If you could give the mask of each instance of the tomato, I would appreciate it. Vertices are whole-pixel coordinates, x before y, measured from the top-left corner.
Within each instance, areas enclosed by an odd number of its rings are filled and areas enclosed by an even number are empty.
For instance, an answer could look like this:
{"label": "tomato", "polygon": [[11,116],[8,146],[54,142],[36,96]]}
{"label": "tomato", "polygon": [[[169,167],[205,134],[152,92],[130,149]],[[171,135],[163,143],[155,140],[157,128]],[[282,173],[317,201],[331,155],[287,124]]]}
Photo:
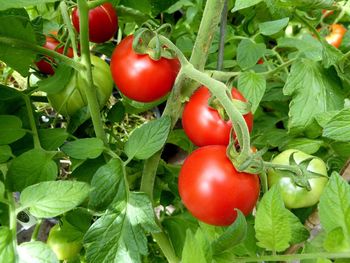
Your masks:
{"label": "tomato", "polygon": [[[184,131],[192,142],[197,146],[214,145],[228,145],[229,143],[230,135],[232,124],[230,120],[226,121],[222,119],[217,110],[208,105],[208,101],[211,97],[210,92],[205,86],[200,86],[190,98],[188,103],[185,105],[182,117],[182,123]],[[253,116],[251,112],[244,115],[244,118],[248,127],[249,131],[251,131],[253,126]],[[240,92],[236,88],[232,88],[231,93],[233,98],[246,102],[246,100]]]}
{"label": "tomato", "polygon": [[346,29],[343,25],[339,24],[332,24],[330,27],[330,34],[325,37],[326,41],[331,45],[332,45],[337,48],[341,45],[342,40],[347,30]]}
{"label": "tomato", "polygon": [[260,185],[258,176],[237,171],[230,160],[226,155],[226,146],[220,145],[211,145],[199,148],[191,153],[185,161],[180,171],[178,184],[180,197],[188,210],[198,219],[206,223],[214,225],[223,226],[232,224],[235,220],[237,216],[236,208],[240,210],[246,215],[250,214],[254,207],[259,197]]}
{"label": "tomato", "polygon": [[320,158],[310,155],[298,150],[290,149],[284,151],[275,157],[271,162],[277,164],[289,165],[296,164],[302,169],[307,176],[311,189],[310,191],[295,184],[291,177],[291,173],[292,172],[274,169],[269,169],[268,174],[268,181],[269,187],[276,184],[280,185],[281,192],[286,208],[297,208],[308,207],[316,204],[319,200],[324,188],[328,181],[326,164]]}
{"label": "tomato", "polygon": [[152,59],[146,54],[139,54],[135,53],[132,47],[133,37],[132,35],[123,39],[115,49],[112,55],[110,67],[114,81],[121,93],[130,99],[141,102],[153,102],[163,97],[171,90],[180,67],[179,61],[176,59],[161,58],[157,61]]}
{"label": "tomato", "polygon": [[264,60],[261,58],[260,58],[257,63],[258,64],[264,64]]}
{"label": "tomato", "polygon": [[[57,48],[60,43],[55,39],[51,37],[46,37],[46,42],[44,46],[46,48],[50,50],[56,50],[58,53],[63,54],[64,50],[64,46],[59,46],[61,47]],[[54,73],[54,69],[51,64],[43,59],[39,60],[41,61],[36,62],[36,64],[39,70],[43,73],[53,75]],[[66,56],[70,57],[71,59],[73,56],[73,49],[69,47],[67,50],[67,52]],[[53,59],[47,57],[47,59],[52,60],[50,61],[54,62]]]}
{"label": "tomato", "polygon": [[[55,110],[63,115],[67,116],[71,116],[84,106],[87,106],[87,99],[85,93],[83,89],[85,85],[80,72],[75,72],[67,86],[62,90],[57,93],[48,95],[48,99],[50,103]],[[103,107],[111,95],[113,87],[113,82],[109,68],[107,63],[103,60],[95,56],[91,56],[91,61],[93,66],[92,71],[93,76],[94,84],[96,88],[98,101],[101,109]]]}
{"label": "tomato", "polygon": [[[107,41],[113,37],[117,30],[118,26],[118,19],[116,11],[113,7],[111,3],[105,3],[90,10],[89,11],[89,41],[97,43],[102,43]],[[72,12],[72,22],[77,32],[80,32],[79,23],[79,16],[78,9],[74,8]]]}
{"label": "tomato", "polygon": [[47,243],[54,252],[59,260],[71,260],[77,257],[82,247],[82,238],[77,238],[62,230],[58,224],[51,228],[51,229],[48,236]]}

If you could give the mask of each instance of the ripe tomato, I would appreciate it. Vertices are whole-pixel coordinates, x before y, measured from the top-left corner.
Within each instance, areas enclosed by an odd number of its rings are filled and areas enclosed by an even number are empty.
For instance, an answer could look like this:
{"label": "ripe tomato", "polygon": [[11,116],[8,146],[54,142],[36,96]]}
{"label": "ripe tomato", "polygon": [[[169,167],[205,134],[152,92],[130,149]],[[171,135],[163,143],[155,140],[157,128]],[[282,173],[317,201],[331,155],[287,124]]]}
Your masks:
{"label": "ripe tomato", "polygon": [[[226,121],[222,119],[217,110],[208,105],[208,101],[211,95],[209,90],[204,86],[200,86],[190,98],[188,103],[185,105],[182,117],[182,123],[184,131],[192,142],[197,146],[214,145],[228,145],[229,143],[230,135],[232,124],[230,120]],[[244,115],[244,118],[247,124],[249,131],[251,131],[253,126],[253,116],[251,112]],[[246,102],[246,100],[240,92],[236,88],[232,88],[231,93],[233,98]]]}
{"label": "ripe tomato", "polygon": [[[58,48],[57,47],[60,43],[55,39],[51,37],[46,37],[46,42],[44,46],[46,48],[50,50],[56,50],[58,53],[63,54],[64,50],[64,47],[62,46]],[[54,69],[49,62],[48,62],[43,59],[39,60],[41,61],[36,62],[36,64],[39,70],[43,73],[53,75],[54,73]],[[67,52],[66,56],[67,56],[71,58],[73,57],[73,49],[69,47],[67,50]],[[47,57],[47,59],[52,60],[50,61],[54,62],[53,59]]]}
{"label": "ripe tomato", "polygon": [[275,157],[272,161],[272,163],[279,164],[290,165],[294,164],[299,166],[307,175],[311,190],[309,191],[305,188],[296,185],[291,177],[291,173],[292,172],[274,169],[269,169],[268,174],[268,181],[269,187],[277,183],[280,186],[282,197],[287,208],[297,208],[308,207],[316,204],[319,200],[324,188],[328,181],[326,164],[321,159],[298,150],[290,149],[284,151]]}
{"label": "ripe tomato", "polygon": [[[113,37],[117,30],[118,26],[118,18],[116,12],[111,3],[105,3],[90,10],[89,11],[89,41],[97,43],[101,43],[105,42]],[[74,8],[72,12],[72,22],[77,32],[80,32],[79,23],[79,14],[77,8]]]}
{"label": "ripe tomato", "polygon": [[260,185],[258,176],[237,171],[230,160],[226,155],[226,146],[218,145],[211,145],[199,148],[190,154],[185,161],[180,171],[178,184],[180,197],[188,210],[198,219],[206,223],[214,225],[223,226],[232,224],[237,216],[237,212],[233,209],[237,208],[247,215],[252,211],[258,199],[259,195]]}
{"label": "ripe tomato", "polygon": [[47,243],[54,252],[59,260],[71,260],[78,256],[78,254],[80,251],[82,247],[82,240],[81,238],[75,239],[74,235],[73,238],[69,233],[62,231],[59,225],[58,224],[51,228],[51,229],[48,236]]}
{"label": "ripe tomato", "polygon": [[343,25],[339,24],[332,24],[330,27],[330,34],[325,37],[326,41],[331,45],[332,45],[337,48],[341,45],[342,40],[347,30],[346,29]]}
{"label": "ripe tomato", "polygon": [[[62,90],[57,93],[48,95],[48,99],[51,105],[55,110],[63,115],[67,116],[71,116],[83,107],[87,105],[87,99],[83,90],[82,90],[85,85],[85,83],[82,79],[79,72],[75,72],[72,78],[66,87]],[[108,65],[105,61],[100,58],[95,56],[91,56],[91,61],[93,66],[92,71],[93,76],[94,84],[96,88],[98,101],[101,109],[103,107],[111,95],[113,87],[113,82],[110,71]]]}
{"label": "ripe tomato", "polygon": [[152,59],[146,54],[136,54],[132,48],[133,36],[128,36],[121,41],[112,54],[110,67],[114,81],[121,93],[130,99],[141,102],[150,102],[155,101],[163,97],[171,90],[180,67],[179,61],[176,59],[168,59],[163,57],[156,61]]}

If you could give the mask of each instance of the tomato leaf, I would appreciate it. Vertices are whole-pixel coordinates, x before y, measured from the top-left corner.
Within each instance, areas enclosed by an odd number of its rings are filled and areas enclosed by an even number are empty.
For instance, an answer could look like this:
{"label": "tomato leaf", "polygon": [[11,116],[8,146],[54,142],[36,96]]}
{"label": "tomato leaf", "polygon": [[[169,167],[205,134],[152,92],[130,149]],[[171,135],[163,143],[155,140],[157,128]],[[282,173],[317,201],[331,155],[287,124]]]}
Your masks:
{"label": "tomato leaf", "polygon": [[286,209],[285,212],[286,216],[289,220],[291,228],[291,239],[290,244],[295,244],[300,243],[306,240],[309,236],[310,235],[309,232],[300,221],[299,218],[290,211]]}
{"label": "tomato leaf", "polygon": [[5,162],[9,159],[11,158],[12,154],[12,152],[10,146],[6,145],[2,145],[4,146],[0,146],[0,163],[4,163]]}
{"label": "tomato leaf", "polygon": [[[327,251],[331,252],[348,251],[350,246],[350,242],[348,240],[348,235],[341,227],[337,227],[328,233],[324,242],[324,247]],[[349,218],[350,214],[350,213],[348,213],[347,218]]]}
{"label": "tomato leaf", "polygon": [[104,146],[103,141],[97,138],[83,138],[85,139],[80,139],[70,142],[66,144],[61,148],[63,152],[67,154],[67,155],[76,159],[85,159],[89,158],[92,159],[96,158],[101,155],[104,149]]}
{"label": "tomato leaf", "polygon": [[318,151],[320,148],[324,143],[322,140],[317,140],[305,138],[294,138],[287,142],[287,144],[283,145],[280,149],[281,151],[289,149],[296,149],[304,152],[308,154],[312,154]]}
{"label": "tomato leaf", "polygon": [[9,144],[23,137],[26,133],[22,128],[22,123],[21,119],[15,116],[7,115],[0,115],[0,145],[3,144]]}
{"label": "tomato leaf", "polygon": [[286,215],[286,211],[288,211],[284,206],[281,194],[279,188],[274,185],[263,197],[260,202],[256,213],[256,219],[255,223],[256,237],[258,241],[257,245],[268,250],[273,251],[282,251],[289,247],[289,243],[292,238],[290,219]]}
{"label": "tomato leaf", "polygon": [[141,262],[141,255],[147,255],[147,239],[144,232],[158,232],[159,228],[154,219],[154,214],[151,202],[145,194],[141,193],[130,193],[127,203],[121,202],[115,209],[118,211],[111,213],[106,213],[96,221],[87,232],[84,238],[84,242],[86,245],[86,253],[87,261],[91,263],[110,262]]}
{"label": "tomato leaf", "polygon": [[264,0],[237,0],[235,3],[235,5],[232,11],[233,12],[246,8],[253,6],[263,1]]}
{"label": "tomato leaf", "polygon": [[297,133],[304,131],[312,122],[317,114],[342,108],[345,97],[339,87],[341,86],[338,79],[334,78],[332,71],[328,71],[320,67],[320,65],[315,62],[305,59],[294,62],[291,69],[291,72],[283,89],[284,94],[294,96],[290,104],[288,128],[290,132]]}
{"label": "tomato leaf", "polygon": [[46,92],[48,94],[56,94],[58,93],[66,87],[71,80],[73,72],[74,72],[72,68],[68,66],[63,64],[59,64],[59,65],[55,71],[55,74],[51,77],[42,80],[38,82],[39,90]]}
{"label": "tomato leaf", "polygon": [[41,218],[55,217],[70,210],[74,208],[84,201],[88,195],[89,191],[89,185],[85,183],[81,182],[73,181],[56,181],[52,182],[42,182],[28,187],[24,189],[21,195],[20,200],[21,205],[25,208],[29,208],[30,213],[35,216]]}
{"label": "tomato leaf", "polygon": [[0,262],[15,262],[15,254],[12,240],[12,236],[11,231],[8,227],[4,226],[0,226]]}
{"label": "tomato leaf", "polygon": [[48,245],[40,241],[30,241],[32,242],[27,242],[23,243],[18,246],[19,262],[20,263],[30,263],[34,262],[39,263],[58,263],[59,261],[56,256],[54,252],[52,251]]}
{"label": "tomato leaf", "polygon": [[244,96],[252,105],[251,109],[252,113],[254,113],[258,107],[260,102],[264,95],[266,88],[266,81],[264,77],[255,73],[256,72],[244,72],[239,76],[238,85],[238,90],[242,92]]}
{"label": "tomato leaf", "polygon": [[198,229],[196,235],[194,236],[192,232],[188,229],[186,232],[186,238],[184,246],[182,253],[182,262],[185,263],[201,262],[205,263],[208,262],[206,258],[204,249],[201,245],[199,241],[195,236],[197,236],[198,231],[200,231],[200,229]]}
{"label": "tomato leaf", "polygon": [[119,202],[118,197],[125,196],[124,178],[124,169],[122,161],[119,159],[112,159],[106,164],[102,166],[97,170],[92,179],[91,184],[94,190],[90,192],[89,201],[89,208],[98,211],[102,211],[108,208],[116,198]]}
{"label": "tomato leaf", "polygon": [[[288,6],[292,6],[297,7],[301,9],[314,9],[327,8],[332,7],[333,3],[334,5],[334,0],[284,0],[283,3]],[[283,2],[280,0],[279,0],[279,1]]]}
{"label": "tomato leaf", "polygon": [[175,129],[171,131],[167,140],[167,143],[170,143],[178,146],[182,149],[187,152],[189,152],[193,151],[195,146],[193,144],[185,133],[183,129]]}
{"label": "tomato leaf", "polygon": [[58,173],[58,169],[56,163],[51,159],[55,153],[45,152],[47,151],[36,149],[32,149],[22,154],[13,160],[10,165],[6,179],[7,179],[6,183],[11,190],[16,191],[22,191],[25,187],[41,182],[46,181],[50,181],[56,179]]}
{"label": "tomato leaf", "polygon": [[344,109],[334,116],[333,117],[324,127],[323,133],[322,135],[327,138],[337,141],[349,142],[350,140],[350,128],[348,124],[350,123],[350,109]]}
{"label": "tomato leaf", "polygon": [[39,4],[52,3],[58,0],[20,0],[14,1],[0,0],[0,10],[4,10],[12,8],[21,8],[25,7],[34,6]]}
{"label": "tomato leaf", "polygon": [[277,20],[260,23],[259,25],[259,29],[262,35],[272,35],[279,32],[281,30],[288,25],[289,19],[288,17]]}
{"label": "tomato leaf", "polygon": [[52,151],[57,150],[58,146],[59,147],[65,142],[69,135],[64,128],[53,128],[51,129],[39,129],[38,132],[40,140],[41,145],[45,150]]}
{"label": "tomato leaf", "polygon": [[323,43],[323,47],[322,52],[323,58],[322,63],[326,69],[334,65],[341,59],[342,55],[343,55],[341,51],[333,46],[327,43],[326,40],[322,39]]}
{"label": "tomato leaf", "polygon": [[237,62],[239,66],[243,69],[249,68],[255,65],[256,65],[257,61],[263,56],[266,50],[266,48],[265,44],[261,43],[255,43],[249,39],[243,39],[239,44],[237,48]]}
{"label": "tomato leaf", "polygon": [[129,139],[125,145],[125,151],[129,159],[135,158],[140,159],[147,159],[163,147],[167,139],[171,125],[171,121],[169,117],[162,117],[162,118],[155,120],[149,122],[134,130],[130,135]]}

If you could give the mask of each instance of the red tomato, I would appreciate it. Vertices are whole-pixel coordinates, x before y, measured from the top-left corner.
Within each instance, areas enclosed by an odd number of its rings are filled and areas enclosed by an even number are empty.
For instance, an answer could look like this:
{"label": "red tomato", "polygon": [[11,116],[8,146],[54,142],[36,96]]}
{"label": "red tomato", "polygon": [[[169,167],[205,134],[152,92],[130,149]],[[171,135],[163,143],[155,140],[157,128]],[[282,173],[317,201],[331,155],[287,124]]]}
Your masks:
{"label": "red tomato", "polygon": [[[217,110],[208,105],[208,101],[211,96],[209,90],[204,86],[202,86],[191,96],[189,101],[185,106],[182,117],[182,123],[184,131],[192,142],[197,146],[214,145],[229,145],[230,133],[232,126],[231,120],[227,121],[222,119]],[[244,118],[247,124],[249,131],[251,131],[253,126],[253,116],[251,112],[244,115]],[[246,102],[246,100],[240,92],[236,88],[232,88],[231,93],[233,98]]]}
{"label": "red tomato", "polygon": [[[118,20],[116,12],[111,3],[105,3],[90,10],[89,11],[89,41],[97,43],[102,43],[107,41],[113,37],[117,30],[118,26]],[[72,15],[72,22],[76,30],[80,33],[79,22],[79,14],[77,8],[74,8]]]}
{"label": "red tomato", "polygon": [[[44,46],[46,48],[50,50],[55,50],[59,53],[63,54],[64,50],[64,47],[62,46],[58,48],[57,47],[60,43],[55,39],[51,37],[46,37],[46,42]],[[52,75],[54,74],[54,70],[50,63],[43,59],[37,62],[36,63],[36,64],[39,70],[43,73]],[[67,56],[71,58],[73,57],[73,49],[69,47],[67,50],[67,52],[66,56]],[[53,59],[46,57],[50,60],[54,62]]]}
{"label": "red tomato", "polygon": [[171,90],[180,67],[179,61],[176,59],[161,58],[157,61],[152,59],[146,54],[136,54],[132,48],[133,36],[128,36],[120,42],[113,52],[110,65],[113,78],[115,83],[122,94],[133,100],[141,102],[150,102],[155,101],[163,97]]}
{"label": "red tomato", "polygon": [[257,63],[258,64],[264,64],[264,60],[261,58],[260,58]]}
{"label": "red tomato", "polygon": [[259,197],[260,185],[258,176],[237,171],[230,160],[226,155],[226,146],[218,145],[211,145],[199,148],[190,154],[185,161],[180,171],[179,178],[179,193],[183,203],[190,212],[198,219],[206,223],[214,225],[223,226],[229,225],[233,223],[237,216],[237,212],[233,209],[237,208],[246,215],[250,214],[254,207]]}
{"label": "red tomato", "polygon": [[339,24],[332,24],[330,27],[330,34],[325,37],[326,41],[331,45],[332,45],[337,48],[341,45],[342,40],[347,30],[346,29],[343,25]]}

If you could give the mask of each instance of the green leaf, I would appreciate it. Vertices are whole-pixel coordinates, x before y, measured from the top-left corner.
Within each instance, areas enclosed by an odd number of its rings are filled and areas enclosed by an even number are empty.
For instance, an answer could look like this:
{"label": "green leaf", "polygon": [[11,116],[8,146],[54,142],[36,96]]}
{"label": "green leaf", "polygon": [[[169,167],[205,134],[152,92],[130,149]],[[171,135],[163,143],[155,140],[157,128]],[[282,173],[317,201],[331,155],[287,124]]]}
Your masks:
{"label": "green leaf", "polygon": [[68,66],[63,64],[59,64],[58,68],[55,70],[55,74],[52,76],[48,78],[42,80],[38,82],[39,90],[46,92],[48,94],[56,94],[58,93],[66,87],[71,80],[73,73],[74,72],[72,68]]}
{"label": "green leaf", "polygon": [[195,147],[188,137],[185,133],[183,129],[175,129],[171,131],[167,140],[167,143],[173,144],[180,147],[183,150],[187,152],[189,152],[193,151],[194,147]]}
{"label": "green leaf", "polygon": [[291,239],[290,244],[295,244],[300,243],[306,240],[309,236],[310,235],[309,232],[300,221],[299,218],[290,211],[289,210],[285,210],[286,217],[288,217],[290,223],[291,229],[291,234],[292,238]]}
{"label": "green leaf", "polygon": [[341,227],[336,227],[338,228],[335,228],[327,234],[327,236],[324,242],[324,248],[329,252],[344,252],[349,251],[350,247],[350,244],[346,235]]}
{"label": "green leaf", "polygon": [[51,159],[55,153],[46,152],[46,151],[38,149],[32,149],[22,154],[13,160],[10,164],[8,172],[7,177],[6,176],[8,187],[13,191],[22,191],[26,187],[40,182],[47,181],[55,180],[58,173],[58,169],[56,163]]}
{"label": "green leaf", "polygon": [[41,4],[50,3],[57,1],[58,0],[20,0],[12,1],[4,0],[0,0],[0,10],[4,10],[12,8],[19,8],[33,6]]}
{"label": "green leaf", "polygon": [[58,146],[59,147],[65,142],[69,135],[64,128],[52,128],[50,129],[39,129],[38,132],[40,140],[41,145],[45,150],[52,151],[57,150]]}
{"label": "green leaf", "polygon": [[245,239],[239,244],[231,248],[232,253],[236,256],[256,256],[256,252],[259,248],[257,246],[257,241],[255,237],[256,235],[254,227],[255,221],[255,217],[249,217],[247,221],[247,234]]}
{"label": "green leaf", "polygon": [[87,197],[89,192],[89,185],[85,183],[81,182],[73,181],[55,181],[53,182],[45,182],[39,183],[35,185],[30,186],[24,189],[21,195],[20,200],[22,207],[29,208],[30,213],[35,216],[41,218],[55,217],[68,211],[74,208],[84,201]]}
{"label": "green leaf", "polygon": [[288,25],[289,19],[288,17],[277,20],[260,23],[259,25],[259,29],[262,35],[272,35],[279,32],[281,30]]}
{"label": "green leaf", "polygon": [[317,114],[315,117],[316,120],[319,125],[324,128],[327,124],[329,122],[338,114],[341,112],[338,110],[333,110],[335,111],[330,111],[323,113]]}
{"label": "green leaf", "polygon": [[281,194],[279,188],[274,185],[263,197],[260,202],[256,213],[256,220],[255,225],[256,237],[258,241],[257,245],[267,250],[280,252],[278,251],[283,251],[289,247],[289,243],[292,238],[290,219],[286,214],[286,209],[284,206]]}
{"label": "green leaf", "polygon": [[265,44],[261,43],[255,43],[249,39],[243,39],[239,44],[237,48],[237,62],[239,66],[243,69],[246,69],[256,65],[257,61],[263,56],[266,50],[266,48]]}
{"label": "green leaf", "polygon": [[[20,41],[24,46],[27,44],[36,44],[35,32],[28,18],[23,17],[19,16],[13,16],[10,15],[6,16],[0,16],[0,38],[4,40],[0,42],[0,59],[6,63],[6,64],[14,69],[24,76],[27,76],[29,69],[30,64],[33,62],[36,56],[36,53],[28,49],[24,48],[20,48],[15,46],[16,41]],[[0,9],[2,9],[9,4],[13,3],[24,2],[22,1],[0,1],[5,3],[0,3]]]}
{"label": "green leaf", "polygon": [[170,117],[162,117],[162,118],[155,120],[149,122],[134,130],[131,134],[125,146],[125,151],[129,159],[135,158],[140,159],[147,159],[155,153],[162,148],[165,143],[170,130],[171,122]]}
{"label": "green leaf", "polygon": [[236,0],[235,5],[232,11],[232,12],[253,6],[263,1],[264,0]]}
{"label": "green leaf", "polygon": [[264,95],[266,88],[266,81],[264,77],[254,72],[244,72],[239,76],[238,83],[238,90],[242,92],[244,96],[252,105],[251,109],[252,113],[254,113],[258,107],[260,102]]}
{"label": "green leaf", "polygon": [[322,135],[327,138],[332,139],[336,141],[349,142],[350,140],[350,125],[349,127],[350,119],[350,109],[348,108],[341,111],[337,114],[324,126],[323,133]]}
{"label": "green leaf", "polygon": [[22,121],[18,117],[10,115],[0,115],[0,145],[9,144],[23,137],[26,133],[22,128]]}
{"label": "green leaf", "polygon": [[12,240],[12,236],[11,231],[8,227],[4,226],[0,226],[0,262],[15,262],[15,254]]}
{"label": "green leaf", "polygon": [[285,5],[293,7],[297,7],[301,9],[305,9],[308,10],[325,8],[326,9],[330,7],[334,4],[334,0],[284,0]]}
{"label": "green leaf", "polygon": [[30,241],[32,242],[27,242],[23,243],[18,246],[19,262],[20,263],[57,263],[59,262],[55,254],[48,245],[42,242],[38,241]]}
{"label": "green leaf", "polygon": [[96,158],[101,155],[104,149],[104,146],[103,141],[97,138],[83,138],[85,139],[80,139],[70,142],[66,144],[61,148],[63,152],[67,154],[69,156],[76,159],[85,159],[89,158],[92,159]]}
{"label": "green leaf", "polygon": [[0,183],[0,201],[4,198],[5,194],[5,186],[3,182],[1,180]]}
{"label": "green leaf", "polygon": [[4,146],[0,146],[0,163],[3,163],[7,161],[11,158],[12,154],[12,152],[10,146],[6,145],[2,145]]}
{"label": "green leaf", "polygon": [[324,69],[318,63],[305,59],[303,59],[292,64],[291,72],[283,89],[284,95],[291,95],[293,98],[290,104],[289,121],[288,126],[289,130],[296,133],[304,131],[312,122],[317,114],[325,112],[339,109],[343,107],[344,96],[341,91],[339,81],[332,76],[333,73]]}
{"label": "green leaf", "polygon": [[247,232],[247,223],[244,216],[240,210],[237,210],[237,217],[233,224],[230,225],[226,230],[212,245],[214,253],[215,258],[215,254],[219,254],[222,253],[227,250],[238,244],[243,240],[245,239]]}
{"label": "green leaf", "polygon": [[111,109],[109,111],[107,116],[108,120],[112,122],[117,123],[121,122],[124,118],[125,114],[125,108],[122,102],[123,101],[118,101],[117,103],[113,105]]}
{"label": "green leaf", "polygon": [[147,255],[147,240],[145,232],[158,232],[159,228],[155,222],[153,209],[151,203],[146,195],[141,193],[129,193],[128,203],[122,203],[118,206],[120,212],[105,214],[96,221],[87,232],[84,238],[84,242],[86,245],[86,257],[88,262],[93,263],[126,262],[141,262],[141,255]]}
{"label": "green leaf", "polygon": [[191,231],[189,228],[186,232],[186,238],[184,246],[182,253],[182,263],[190,263],[197,262],[206,263],[207,261],[205,256],[205,252],[200,244]]}
{"label": "green leaf", "polygon": [[296,149],[304,152],[308,154],[312,154],[318,151],[323,144],[323,141],[321,140],[317,140],[305,138],[294,138],[287,142],[287,144],[282,147],[281,148],[282,152],[283,150],[292,149]]}
{"label": "green leaf", "polygon": [[321,39],[324,45],[323,44],[322,54],[323,56],[322,63],[326,69],[332,66],[337,64],[337,62],[341,59],[343,54],[342,53],[340,50],[329,44],[327,42],[325,39]]}
{"label": "green leaf", "polygon": [[124,169],[122,161],[119,159],[111,159],[106,165],[102,166],[97,170],[92,179],[91,184],[92,190],[89,196],[89,208],[98,211],[102,211],[106,209],[111,205],[114,200],[119,201],[121,197],[125,196],[125,189],[123,184],[124,176]]}

